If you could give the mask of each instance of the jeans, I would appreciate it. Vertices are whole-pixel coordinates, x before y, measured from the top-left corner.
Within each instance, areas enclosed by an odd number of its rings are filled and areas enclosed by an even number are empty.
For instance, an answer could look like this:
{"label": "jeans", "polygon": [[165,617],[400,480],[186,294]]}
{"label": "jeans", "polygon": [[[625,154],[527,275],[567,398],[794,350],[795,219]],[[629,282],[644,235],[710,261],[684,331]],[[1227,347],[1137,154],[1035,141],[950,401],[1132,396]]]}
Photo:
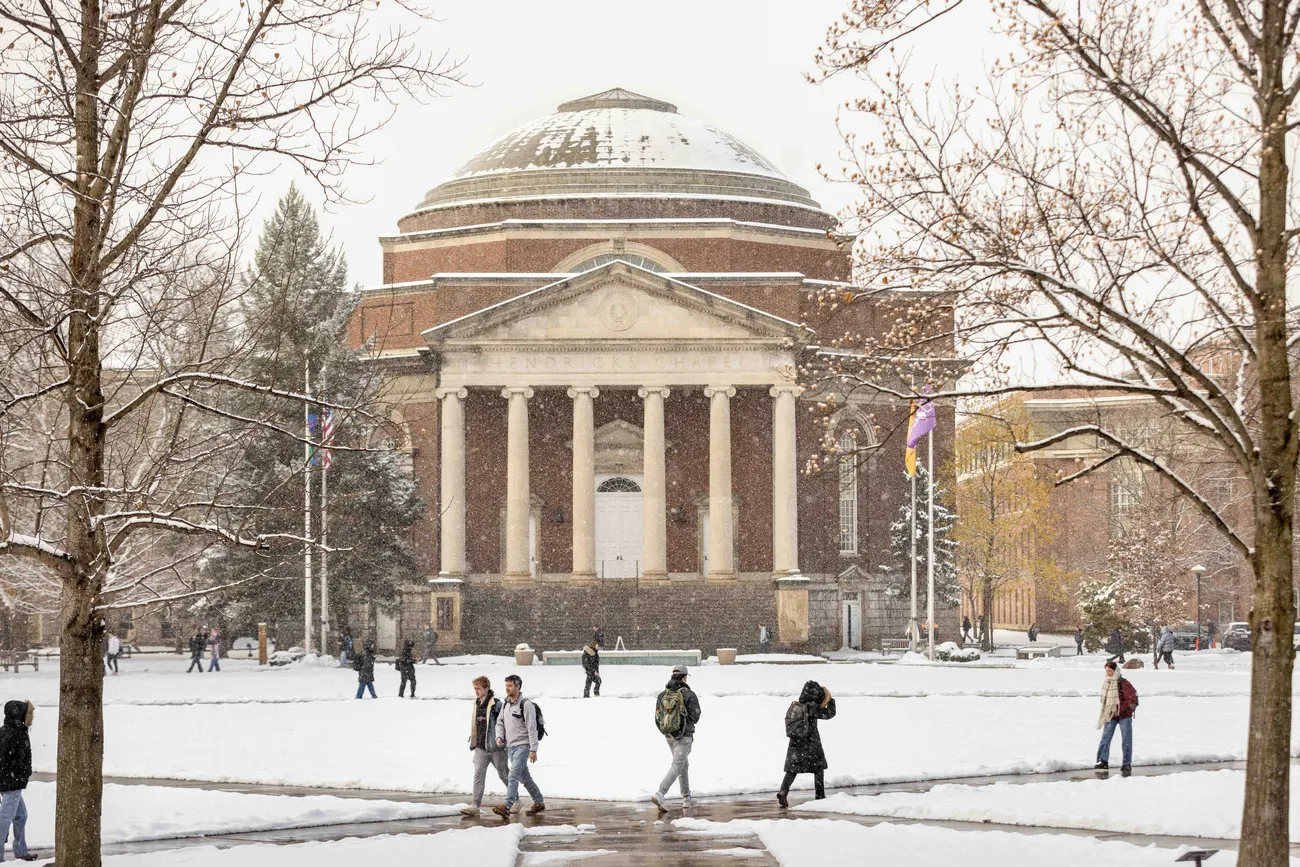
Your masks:
{"label": "jeans", "polygon": [[658,793],[660,797],[664,797],[675,781],[679,783],[682,798],[689,798],[691,794],[688,775],[689,765],[689,756],[693,743],[693,737],[687,737],[677,738],[666,734],[666,741],[672,754],[673,762],[666,776],[659,786]]}
{"label": "jeans", "polygon": [[110,654],[105,654],[105,671],[111,670],[116,674],[118,670],[117,660],[118,658],[118,654]]}
{"label": "jeans", "polygon": [[371,698],[377,698],[377,696],[373,681],[369,682],[362,682],[358,684],[356,699],[362,699],[365,691],[368,687]]}
{"label": "jeans", "polygon": [[[824,769],[813,772],[814,782],[815,799],[825,799]],[[786,772],[781,785],[780,792],[784,795],[788,793],[797,775],[797,774]]]}
{"label": "jeans", "polygon": [[21,859],[29,854],[25,836],[25,828],[28,816],[22,789],[0,793],[0,829],[3,829],[3,839],[0,839],[0,861],[4,861],[4,844],[8,841],[10,825],[12,826],[14,837],[13,849],[15,858]]}
{"label": "jeans", "polygon": [[505,806],[511,809],[518,799],[518,787],[522,783],[535,805],[544,803],[543,795],[533,779],[528,767],[528,761],[530,749],[527,744],[507,748],[509,760],[509,770],[507,782]]}
{"label": "jeans", "polygon": [[1084,655],[1084,650],[1082,644],[1076,644],[1076,656]]}
{"label": "jeans", "polygon": [[416,678],[413,672],[409,674],[402,672],[399,688],[399,697],[404,697],[406,686],[409,680],[411,691],[411,697],[414,698],[416,693]]}
{"label": "jeans", "polygon": [[342,668],[347,667],[348,663],[348,654],[346,650],[340,651],[339,661],[339,665],[338,667]]}
{"label": "jeans", "polygon": [[1132,718],[1122,718],[1108,721],[1103,727],[1102,736],[1098,749],[1097,762],[1108,762],[1109,758],[1111,742],[1116,728],[1120,729],[1122,740],[1122,748],[1123,766],[1132,766]]}
{"label": "jeans", "polygon": [[490,764],[496,771],[503,786],[509,786],[509,759],[506,750],[495,750],[490,752],[480,747],[473,750],[473,765],[474,769],[473,788],[473,805],[477,807],[481,806],[485,785],[487,768]]}
{"label": "jeans", "polygon": [[583,697],[589,697],[590,692],[594,683],[594,691],[596,696],[600,696],[600,688],[602,681],[599,673],[589,673],[586,678]]}
{"label": "jeans", "polygon": [[196,666],[199,673],[204,672],[203,665],[201,656],[192,656],[190,667],[187,669],[187,673],[194,671]]}
{"label": "jeans", "polygon": [[208,671],[220,671],[219,660],[218,654],[214,652],[211,657]]}

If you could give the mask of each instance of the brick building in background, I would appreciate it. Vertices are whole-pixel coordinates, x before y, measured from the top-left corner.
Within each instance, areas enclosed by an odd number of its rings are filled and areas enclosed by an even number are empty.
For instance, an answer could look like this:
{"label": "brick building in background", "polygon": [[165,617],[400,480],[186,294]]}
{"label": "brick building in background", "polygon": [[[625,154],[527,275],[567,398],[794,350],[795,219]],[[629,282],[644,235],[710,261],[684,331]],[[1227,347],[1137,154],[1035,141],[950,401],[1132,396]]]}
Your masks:
{"label": "brick building in background", "polygon": [[[384,284],[366,290],[349,338],[392,378],[389,390],[428,512],[412,538],[429,581],[405,588],[398,615],[377,614],[380,647],[419,636],[432,620],[443,648],[502,652],[523,641],[543,649],[577,647],[596,623],[632,647],[754,648],[759,624],[768,625],[784,648],[878,647],[881,637],[904,634],[905,607],[885,590],[882,570],[892,569],[888,528],[905,496],[902,439],[907,409],[854,396],[825,429],[812,399],[795,384],[796,361],[821,331],[875,333],[895,314],[896,296],[848,307],[829,319],[811,296],[850,278],[850,255],[831,233],[836,221],[766,159],[734,138],[657,100],[616,89],[565,104],[555,113],[507,134],[481,151],[398,222],[399,234],[382,238]],[[825,472],[805,476],[801,469],[828,436],[852,452]],[[954,416],[942,408],[936,443],[940,466],[950,462]],[[943,612],[943,630],[956,630],[956,610]],[[936,301],[935,319],[951,318],[951,309]]]}

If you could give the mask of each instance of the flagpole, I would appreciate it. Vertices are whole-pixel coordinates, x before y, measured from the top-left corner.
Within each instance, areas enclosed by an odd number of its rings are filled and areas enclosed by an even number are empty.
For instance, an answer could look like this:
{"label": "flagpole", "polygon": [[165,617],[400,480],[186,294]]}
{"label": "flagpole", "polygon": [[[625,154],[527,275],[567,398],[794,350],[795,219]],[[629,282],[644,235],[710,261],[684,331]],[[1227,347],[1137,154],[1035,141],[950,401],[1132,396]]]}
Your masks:
{"label": "flagpole", "polygon": [[911,499],[910,517],[911,529],[910,535],[911,543],[911,593],[909,631],[908,632],[910,652],[916,652],[919,639],[917,616],[917,522],[916,477],[914,473],[910,475]]}
{"label": "flagpole", "polygon": [[327,542],[328,538],[328,479],[330,467],[328,461],[323,461],[321,473],[321,517],[320,536],[321,540],[320,569],[321,597],[320,630],[320,648],[322,655],[328,652],[329,646],[329,599]]}
{"label": "flagpole", "polygon": [[311,542],[312,530],[312,485],[311,478],[312,440],[311,422],[310,359],[308,353],[305,357],[304,368],[304,390],[307,400],[304,404],[304,420],[305,432],[304,455],[305,459],[304,472],[304,583],[305,599],[304,622],[304,651],[310,655],[312,644],[312,546]]}
{"label": "flagpole", "polygon": [[[933,429],[927,434],[928,446],[927,477],[928,495],[927,569],[927,608],[928,656],[930,660],[934,661],[934,633],[935,629],[934,612],[935,579],[934,570],[934,535],[935,531],[934,514],[934,447],[933,440],[934,434]],[[935,412],[933,405],[930,412]]]}

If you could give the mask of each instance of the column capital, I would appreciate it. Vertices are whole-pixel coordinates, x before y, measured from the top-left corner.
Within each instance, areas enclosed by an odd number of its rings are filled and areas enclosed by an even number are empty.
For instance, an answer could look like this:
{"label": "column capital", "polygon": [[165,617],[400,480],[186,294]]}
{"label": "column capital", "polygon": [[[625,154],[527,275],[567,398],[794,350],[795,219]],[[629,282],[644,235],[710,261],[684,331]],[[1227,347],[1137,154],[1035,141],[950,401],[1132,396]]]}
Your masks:
{"label": "column capital", "polygon": [[467,387],[440,387],[436,389],[434,393],[436,399],[442,400],[449,396],[454,396],[462,400],[466,399],[468,395]]}
{"label": "column capital", "polygon": [[719,394],[725,395],[728,398],[734,397],[736,393],[734,386],[726,385],[709,385],[704,388],[704,396],[711,398]]}
{"label": "column capital", "polygon": [[802,386],[793,384],[778,384],[771,387],[769,391],[769,395],[774,398],[784,394],[790,394],[797,398],[803,393],[804,389]]}
{"label": "column capital", "polygon": [[593,399],[598,398],[600,393],[598,387],[594,386],[573,386],[567,389],[567,396],[574,400],[580,395],[586,395]]}
{"label": "column capital", "polygon": [[534,391],[531,387],[523,386],[509,386],[502,389],[501,396],[504,398],[510,398],[519,394],[526,399],[531,399],[534,395]]}
{"label": "column capital", "polygon": [[670,393],[670,388],[663,386],[644,386],[639,388],[637,393],[640,398],[644,399],[652,394],[656,394],[661,397],[666,399]]}

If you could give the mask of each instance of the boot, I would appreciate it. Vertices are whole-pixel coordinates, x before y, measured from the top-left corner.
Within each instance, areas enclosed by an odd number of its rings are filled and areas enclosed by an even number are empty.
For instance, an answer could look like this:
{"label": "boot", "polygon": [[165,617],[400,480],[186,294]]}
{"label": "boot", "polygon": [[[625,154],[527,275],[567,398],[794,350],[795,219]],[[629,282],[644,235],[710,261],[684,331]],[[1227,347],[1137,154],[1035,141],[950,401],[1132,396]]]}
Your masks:
{"label": "boot", "polygon": [[779,791],[776,796],[776,800],[782,809],[788,808],[788,802],[787,793],[784,791]]}

